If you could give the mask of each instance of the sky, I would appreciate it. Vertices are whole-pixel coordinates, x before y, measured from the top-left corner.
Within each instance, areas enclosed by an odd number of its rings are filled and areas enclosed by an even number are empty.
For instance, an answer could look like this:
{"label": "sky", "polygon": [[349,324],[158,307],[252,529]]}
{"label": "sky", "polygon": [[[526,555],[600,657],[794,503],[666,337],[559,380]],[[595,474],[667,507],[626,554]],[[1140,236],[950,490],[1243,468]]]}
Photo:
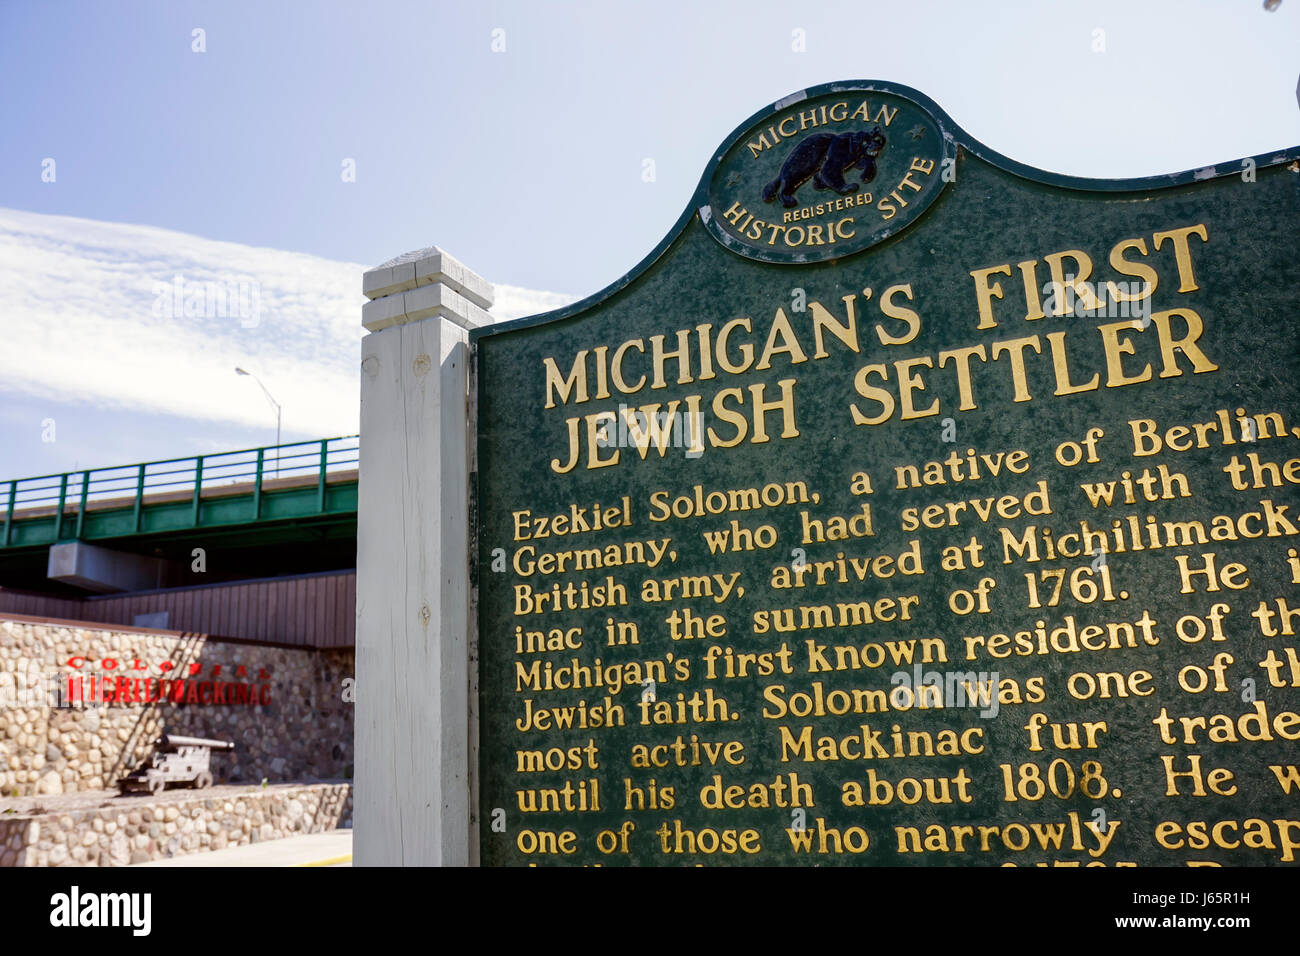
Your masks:
{"label": "sky", "polygon": [[[1078,2],[767,2],[451,2],[0,0],[0,318],[8,347],[0,351],[0,479],[267,444],[274,440],[274,412],[252,380],[234,375],[235,364],[253,370],[282,405],[285,441],[355,432],[362,270],[408,250],[436,244],[502,289],[498,319],[542,311],[596,292],[629,270],[659,242],[684,209],[712,153],[742,120],[781,96],[830,80],[879,78],[928,94],[974,137],[1017,161],[1088,178],[1141,176],[1197,168],[1300,143],[1300,0],[1266,11],[1261,0]],[[210,308],[188,316],[183,302],[197,288]],[[217,290],[232,291],[235,307],[209,311]]]}

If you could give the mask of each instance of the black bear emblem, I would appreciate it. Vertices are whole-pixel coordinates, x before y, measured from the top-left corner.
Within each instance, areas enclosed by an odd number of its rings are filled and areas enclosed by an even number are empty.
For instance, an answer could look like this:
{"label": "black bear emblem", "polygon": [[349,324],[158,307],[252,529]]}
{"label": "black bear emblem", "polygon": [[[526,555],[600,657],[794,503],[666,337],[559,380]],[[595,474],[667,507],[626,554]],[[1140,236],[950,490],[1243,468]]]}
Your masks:
{"label": "black bear emblem", "polygon": [[811,177],[816,190],[832,189],[843,195],[858,192],[859,184],[845,182],[844,173],[854,166],[862,171],[861,182],[869,183],[876,174],[875,158],[879,156],[887,140],[877,125],[872,130],[837,134],[819,133],[807,136],[792,150],[781,169],[779,177],[763,189],[763,201],[770,202],[778,196],[785,207],[798,206],[794,193]]}

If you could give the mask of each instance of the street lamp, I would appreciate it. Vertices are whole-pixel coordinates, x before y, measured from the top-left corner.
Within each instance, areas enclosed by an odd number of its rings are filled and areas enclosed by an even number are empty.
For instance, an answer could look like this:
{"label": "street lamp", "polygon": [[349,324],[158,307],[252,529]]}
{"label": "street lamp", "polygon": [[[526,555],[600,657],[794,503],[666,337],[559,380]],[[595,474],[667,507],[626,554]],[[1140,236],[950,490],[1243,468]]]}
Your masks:
{"label": "street lamp", "polygon": [[280,454],[278,450],[281,442],[281,406],[274,398],[269,391],[257,376],[237,366],[234,370],[238,375],[252,377],[262,390],[275,409],[277,421],[277,431],[276,444],[277,448],[276,475],[279,476]]}

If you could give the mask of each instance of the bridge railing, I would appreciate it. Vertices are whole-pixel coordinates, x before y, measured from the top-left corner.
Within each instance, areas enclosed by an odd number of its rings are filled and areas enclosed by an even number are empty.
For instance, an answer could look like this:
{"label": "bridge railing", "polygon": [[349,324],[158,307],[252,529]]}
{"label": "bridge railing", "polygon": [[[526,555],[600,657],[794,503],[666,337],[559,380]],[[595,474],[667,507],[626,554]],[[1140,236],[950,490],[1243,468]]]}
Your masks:
{"label": "bridge railing", "polygon": [[316,480],[320,510],[324,510],[326,484],[329,474],[357,469],[359,436],[354,435],[225,452],[26,478],[0,482],[0,507],[5,518],[0,544],[10,546],[13,521],[43,514],[47,508],[55,515],[55,541],[66,530],[64,522],[74,522],[79,538],[87,507],[111,502],[134,511],[137,531],[145,498],[162,494],[192,500],[197,525],[201,498],[206,494],[245,486],[257,498],[265,488],[287,479],[300,486],[306,477]]}

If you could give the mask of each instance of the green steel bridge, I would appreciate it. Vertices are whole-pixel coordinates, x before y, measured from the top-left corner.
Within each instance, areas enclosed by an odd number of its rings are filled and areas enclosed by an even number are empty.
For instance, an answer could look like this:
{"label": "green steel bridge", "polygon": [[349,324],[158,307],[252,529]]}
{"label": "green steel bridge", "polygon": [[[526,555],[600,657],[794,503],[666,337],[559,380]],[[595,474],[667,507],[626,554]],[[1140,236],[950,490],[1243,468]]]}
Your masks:
{"label": "green steel bridge", "polygon": [[44,575],[50,545],[80,540],[118,550],[171,558],[189,566],[192,548],[203,547],[209,554],[205,581],[355,566],[358,436],[327,439],[12,480],[0,483],[3,529],[0,533],[0,587],[58,590]]}

